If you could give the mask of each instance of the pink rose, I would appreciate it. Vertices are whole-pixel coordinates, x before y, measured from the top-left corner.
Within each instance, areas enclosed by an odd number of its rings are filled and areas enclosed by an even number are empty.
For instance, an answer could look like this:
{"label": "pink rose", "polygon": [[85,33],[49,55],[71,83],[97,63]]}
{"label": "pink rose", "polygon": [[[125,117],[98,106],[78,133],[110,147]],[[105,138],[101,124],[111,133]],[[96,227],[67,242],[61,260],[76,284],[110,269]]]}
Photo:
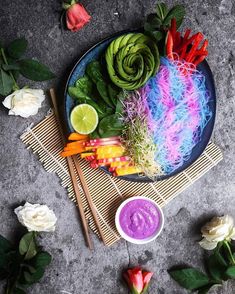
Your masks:
{"label": "pink rose", "polygon": [[86,10],[82,5],[73,0],[71,3],[71,5],[67,4],[64,5],[64,8],[66,8],[66,22],[67,28],[73,32],[75,32],[79,30],[90,21],[91,17]]}

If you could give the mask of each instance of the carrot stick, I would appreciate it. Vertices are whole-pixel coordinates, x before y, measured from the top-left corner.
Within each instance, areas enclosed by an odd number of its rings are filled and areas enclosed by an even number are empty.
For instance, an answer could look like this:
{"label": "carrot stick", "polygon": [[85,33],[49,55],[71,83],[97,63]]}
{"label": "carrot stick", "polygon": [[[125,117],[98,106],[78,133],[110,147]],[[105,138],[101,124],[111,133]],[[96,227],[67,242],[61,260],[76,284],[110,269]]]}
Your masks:
{"label": "carrot stick", "polygon": [[70,142],[72,143],[67,143],[66,147],[72,148],[76,148],[82,146],[84,146],[84,143],[87,141],[85,140],[79,140],[81,141]]}
{"label": "carrot stick", "polygon": [[84,135],[76,133],[71,133],[68,138],[68,140],[73,141],[81,140],[84,139],[88,139],[89,138],[88,135]]}
{"label": "carrot stick", "polygon": [[67,152],[68,151],[76,151],[77,153],[77,154],[82,152],[86,150],[85,149],[83,146],[73,147],[69,147],[65,146],[63,151]]}
{"label": "carrot stick", "polygon": [[70,149],[72,150],[64,151],[63,151],[60,153],[61,157],[66,157],[78,154],[83,151],[85,150],[79,151],[75,149]]}

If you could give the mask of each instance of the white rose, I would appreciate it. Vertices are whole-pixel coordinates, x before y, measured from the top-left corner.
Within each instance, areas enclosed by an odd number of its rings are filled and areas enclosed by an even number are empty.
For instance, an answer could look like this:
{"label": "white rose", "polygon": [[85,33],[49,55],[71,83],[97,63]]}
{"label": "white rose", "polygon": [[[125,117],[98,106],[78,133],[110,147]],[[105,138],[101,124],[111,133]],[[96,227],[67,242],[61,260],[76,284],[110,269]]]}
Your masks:
{"label": "white rose", "polygon": [[51,232],[55,230],[55,226],[57,219],[53,211],[49,209],[46,205],[35,204],[31,204],[27,202],[26,202],[24,206],[20,206],[14,210],[14,211],[17,216],[20,223],[26,227],[27,227],[28,231],[45,232]]}
{"label": "white rose", "polygon": [[40,89],[21,89],[15,91],[11,94],[6,97],[2,103],[6,108],[10,109],[8,114],[11,115],[18,115],[25,118],[29,117],[29,116],[37,114],[38,110],[41,106],[41,103],[45,100],[45,96],[42,90]]}
{"label": "white rose", "polygon": [[226,240],[229,241],[232,239],[235,240],[235,230],[233,218],[231,216],[225,215],[226,216],[219,217],[215,217],[209,222],[204,226],[203,226],[201,230],[203,239],[199,242],[200,246],[205,249],[208,250],[212,250],[217,247],[218,242]]}

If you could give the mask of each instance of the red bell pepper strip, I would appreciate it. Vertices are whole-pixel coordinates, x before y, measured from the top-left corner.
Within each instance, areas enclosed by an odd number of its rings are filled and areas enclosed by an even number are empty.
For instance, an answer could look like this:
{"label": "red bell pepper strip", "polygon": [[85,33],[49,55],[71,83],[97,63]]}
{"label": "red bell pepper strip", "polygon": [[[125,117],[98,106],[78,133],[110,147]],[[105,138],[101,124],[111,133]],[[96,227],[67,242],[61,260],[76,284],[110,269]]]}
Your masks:
{"label": "red bell pepper strip", "polygon": [[200,63],[206,58],[207,54],[203,55],[202,55],[195,59],[195,61],[193,62],[196,67],[199,63]]}
{"label": "red bell pepper strip", "polygon": [[167,57],[170,59],[174,59],[173,54],[173,40],[172,35],[170,31],[169,30],[166,37],[167,39],[166,47]]}
{"label": "red bell pepper strip", "polygon": [[196,34],[196,38],[195,38],[192,46],[190,50],[185,58],[186,63],[187,62],[191,62],[191,60],[193,60],[194,55],[200,43],[203,39],[203,37],[202,32],[201,34],[200,32]]}

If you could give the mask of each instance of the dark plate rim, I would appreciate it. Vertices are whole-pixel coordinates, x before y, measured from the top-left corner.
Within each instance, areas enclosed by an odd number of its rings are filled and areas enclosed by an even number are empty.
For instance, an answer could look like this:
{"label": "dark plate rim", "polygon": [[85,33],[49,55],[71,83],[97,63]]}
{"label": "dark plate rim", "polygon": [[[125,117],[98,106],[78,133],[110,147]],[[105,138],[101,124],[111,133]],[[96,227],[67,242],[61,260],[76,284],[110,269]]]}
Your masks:
{"label": "dark plate rim", "polygon": [[[179,168],[171,174],[158,177],[154,180],[149,178],[145,176],[141,176],[139,175],[135,178],[127,176],[121,176],[117,178],[133,182],[140,182],[145,183],[159,181],[167,179],[172,177],[182,172],[190,166],[199,158],[206,148],[211,139],[213,132],[216,118],[217,110],[216,91],[214,79],[212,72],[208,63],[205,59],[202,63],[207,67],[207,70],[210,75],[211,79],[211,83],[213,87],[214,93],[214,101],[213,99],[214,106],[214,110],[213,115],[210,122],[212,126],[210,130],[209,135],[207,138],[205,146],[201,151],[198,156],[182,169]],[[63,107],[63,117],[66,128],[67,134],[70,128],[67,121],[66,110],[66,99],[69,82],[74,72],[81,60],[95,48],[104,42],[117,36],[127,33],[132,32],[136,32],[140,31],[143,32],[143,28],[139,28],[137,29],[123,30],[115,33],[103,39],[92,46],[80,57],[73,67],[67,79],[64,92]],[[104,167],[99,168],[109,175],[113,175]]]}

